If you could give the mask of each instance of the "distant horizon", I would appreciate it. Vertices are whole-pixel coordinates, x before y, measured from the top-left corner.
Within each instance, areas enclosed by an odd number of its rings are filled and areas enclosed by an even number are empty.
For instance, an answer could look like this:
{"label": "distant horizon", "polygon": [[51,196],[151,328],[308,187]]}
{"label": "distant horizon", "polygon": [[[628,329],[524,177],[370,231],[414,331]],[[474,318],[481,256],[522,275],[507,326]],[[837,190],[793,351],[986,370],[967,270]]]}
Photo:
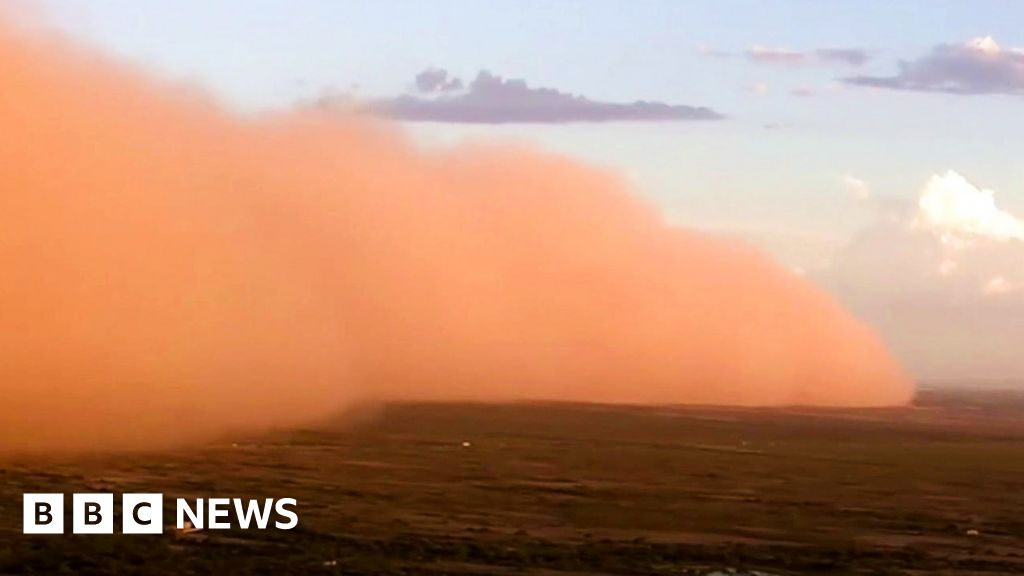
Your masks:
{"label": "distant horizon", "polygon": [[918,390],[955,389],[975,389],[996,391],[1003,390],[1024,392],[1024,380],[1008,379],[1004,380],[996,379],[986,380],[988,379],[964,379],[962,380],[924,380],[917,383]]}

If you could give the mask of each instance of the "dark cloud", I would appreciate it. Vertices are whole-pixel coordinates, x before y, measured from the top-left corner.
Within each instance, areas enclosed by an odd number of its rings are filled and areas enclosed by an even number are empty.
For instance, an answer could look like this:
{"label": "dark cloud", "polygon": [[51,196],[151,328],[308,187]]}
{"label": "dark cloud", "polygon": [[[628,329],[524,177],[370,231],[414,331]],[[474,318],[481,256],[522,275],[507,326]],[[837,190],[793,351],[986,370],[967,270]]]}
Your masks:
{"label": "dark cloud", "polygon": [[917,60],[900,62],[898,74],[891,76],[857,76],[844,79],[849,84],[892,89],[963,94],[1024,94],[1024,49],[1002,49],[992,38],[981,38],[957,45],[946,44],[937,46],[928,54]]}
{"label": "dark cloud", "polygon": [[437,86],[446,87],[461,82],[456,78],[450,78],[442,69],[420,73],[415,82],[420,91],[436,95],[408,95],[367,103],[364,108],[373,113],[398,120],[462,123],[557,123],[580,122],[717,120],[724,117],[711,108],[643,101],[628,103],[614,103],[598,101],[548,88],[533,88],[522,79],[505,79],[482,70],[464,90],[454,89],[438,90]]}
{"label": "dark cloud", "polygon": [[431,68],[418,73],[414,80],[416,88],[419,92],[426,93],[431,93],[455,91],[463,89],[463,83],[458,77],[450,77],[446,70],[438,68]]}

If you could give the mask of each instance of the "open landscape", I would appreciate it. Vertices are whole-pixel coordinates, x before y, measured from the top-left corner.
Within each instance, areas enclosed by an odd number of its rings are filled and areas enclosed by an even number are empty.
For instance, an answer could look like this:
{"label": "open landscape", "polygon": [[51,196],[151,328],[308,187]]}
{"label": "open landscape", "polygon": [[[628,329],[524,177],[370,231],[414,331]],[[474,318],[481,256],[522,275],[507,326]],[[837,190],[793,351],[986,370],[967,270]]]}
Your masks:
{"label": "open landscape", "polygon": [[[877,409],[765,409],[705,407],[631,407],[578,404],[394,404],[347,414],[315,428],[227,438],[199,447],[172,452],[7,458],[0,477],[0,574],[104,573],[179,574],[711,574],[715,573],[816,574],[1024,574],[1024,394],[998,391],[923,390],[912,407]],[[28,536],[20,534],[22,492],[164,492],[166,525],[174,524],[174,497],[297,497],[300,524],[294,531],[203,531],[181,536],[170,525],[162,536]]]}
{"label": "open landscape", "polygon": [[1024,170],[1019,143],[1024,129],[1024,2],[713,0],[410,1],[0,0],[0,575],[369,575],[1024,576]]}

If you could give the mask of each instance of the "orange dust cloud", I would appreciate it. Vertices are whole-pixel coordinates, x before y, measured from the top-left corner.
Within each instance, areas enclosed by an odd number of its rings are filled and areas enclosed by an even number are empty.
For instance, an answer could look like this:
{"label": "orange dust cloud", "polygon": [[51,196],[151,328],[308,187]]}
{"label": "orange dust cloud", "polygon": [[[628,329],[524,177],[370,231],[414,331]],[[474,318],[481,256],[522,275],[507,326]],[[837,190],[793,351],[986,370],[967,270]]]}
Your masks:
{"label": "orange dust cloud", "polygon": [[290,425],[325,416],[359,399],[503,400],[542,399],[636,403],[711,403],[753,405],[893,405],[907,402],[913,386],[873,333],[817,288],[744,246],[668,226],[613,175],[558,157],[511,147],[465,146],[434,154],[415,149],[393,124],[308,110],[243,121],[195,90],[159,81],[62,40],[1,29],[0,45],[0,450],[148,447],[201,438],[227,430]]}

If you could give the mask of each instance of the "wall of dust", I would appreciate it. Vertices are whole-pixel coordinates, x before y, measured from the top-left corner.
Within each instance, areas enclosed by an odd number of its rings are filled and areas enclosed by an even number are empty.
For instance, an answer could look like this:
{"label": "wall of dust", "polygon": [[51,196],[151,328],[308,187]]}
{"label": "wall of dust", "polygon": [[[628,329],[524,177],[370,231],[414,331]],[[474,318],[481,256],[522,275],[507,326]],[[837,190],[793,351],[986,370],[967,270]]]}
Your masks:
{"label": "wall of dust", "polygon": [[359,399],[546,399],[641,403],[887,405],[907,402],[913,386],[873,333],[818,289],[745,246],[668,226],[612,174],[521,148],[467,146],[433,154],[415,149],[393,124],[307,111],[246,120],[235,117],[196,90],[165,83],[66,41],[0,28],[0,449],[148,447],[206,437],[229,429],[292,425],[327,415]]}

